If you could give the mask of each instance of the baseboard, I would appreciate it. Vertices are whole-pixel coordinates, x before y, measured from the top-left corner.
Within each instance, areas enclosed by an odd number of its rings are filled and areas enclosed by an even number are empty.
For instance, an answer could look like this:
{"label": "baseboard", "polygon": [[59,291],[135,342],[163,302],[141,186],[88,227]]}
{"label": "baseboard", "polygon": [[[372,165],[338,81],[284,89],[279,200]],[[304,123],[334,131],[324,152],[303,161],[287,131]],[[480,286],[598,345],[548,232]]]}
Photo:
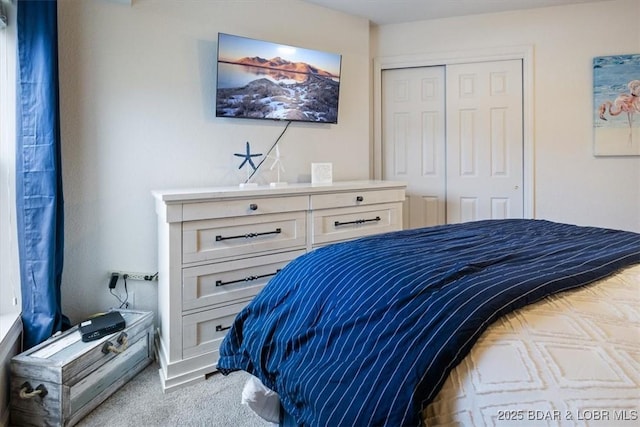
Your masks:
{"label": "baseboard", "polygon": [[219,351],[208,352],[188,359],[181,359],[175,362],[169,362],[165,348],[158,334],[156,337],[156,358],[160,367],[159,372],[161,385],[163,392],[167,393],[192,384],[205,380],[208,375],[216,371],[217,363],[219,356]]}

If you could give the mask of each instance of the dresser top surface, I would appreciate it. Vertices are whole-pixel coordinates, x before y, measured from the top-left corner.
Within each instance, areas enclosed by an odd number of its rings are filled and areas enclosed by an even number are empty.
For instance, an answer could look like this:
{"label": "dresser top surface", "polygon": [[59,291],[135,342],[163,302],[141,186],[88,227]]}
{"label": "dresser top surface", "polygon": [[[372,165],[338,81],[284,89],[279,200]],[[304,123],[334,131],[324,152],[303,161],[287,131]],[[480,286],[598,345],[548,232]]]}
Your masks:
{"label": "dresser top surface", "polygon": [[153,196],[158,200],[168,204],[173,203],[194,202],[207,199],[220,199],[236,197],[264,197],[303,194],[314,194],[387,189],[406,189],[406,183],[397,181],[369,180],[361,180],[359,181],[342,181],[328,184],[295,183],[274,187],[266,185],[261,186],[205,187],[152,191]]}

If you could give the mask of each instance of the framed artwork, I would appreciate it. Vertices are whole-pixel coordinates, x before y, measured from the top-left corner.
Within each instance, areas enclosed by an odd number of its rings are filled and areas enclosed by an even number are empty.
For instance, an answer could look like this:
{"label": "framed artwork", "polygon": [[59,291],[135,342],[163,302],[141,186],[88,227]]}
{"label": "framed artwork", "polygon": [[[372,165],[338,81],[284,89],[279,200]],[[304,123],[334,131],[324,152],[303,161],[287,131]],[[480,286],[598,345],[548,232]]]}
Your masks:
{"label": "framed artwork", "polygon": [[640,54],[595,57],[593,61],[594,110],[593,118],[594,124],[594,156],[640,156]]}

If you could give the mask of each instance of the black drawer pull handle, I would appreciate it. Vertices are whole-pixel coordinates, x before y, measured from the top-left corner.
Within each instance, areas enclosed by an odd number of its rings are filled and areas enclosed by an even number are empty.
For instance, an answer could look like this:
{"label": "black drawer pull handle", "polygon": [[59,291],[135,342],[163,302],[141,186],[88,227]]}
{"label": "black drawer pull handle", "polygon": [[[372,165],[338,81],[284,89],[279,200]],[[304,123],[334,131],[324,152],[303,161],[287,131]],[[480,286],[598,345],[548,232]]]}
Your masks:
{"label": "black drawer pull handle", "polygon": [[230,329],[232,327],[230,326],[224,327],[221,325],[217,325],[216,328],[216,332],[218,332]]}
{"label": "black drawer pull handle", "polygon": [[19,395],[21,399],[30,399],[38,396],[42,399],[49,393],[43,384],[38,385],[34,390],[28,381],[21,385]]}
{"label": "black drawer pull handle", "polygon": [[230,236],[226,237],[219,235],[218,234],[214,240],[219,241],[242,238],[253,238],[266,235],[279,234],[282,232],[281,228],[277,228],[276,230],[270,232],[254,233],[249,233],[241,235]]}
{"label": "black drawer pull handle", "polygon": [[364,199],[363,196],[357,196],[356,199],[357,202],[363,202]]}
{"label": "black drawer pull handle", "polygon": [[258,209],[258,205],[254,203],[253,203],[249,205],[249,209],[253,211],[256,211]]}
{"label": "black drawer pull handle", "polygon": [[374,217],[376,218],[366,219],[360,219],[352,221],[345,222],[335,221],[334,223],[334,227],[342,226],[345,225],[358,224],[362,224],[368,222],[376,222],[381,220],[382,219],[378,216]]}
{"label": "black drawer pull handle", "polygon": [[248,282],[267,277],[273,276],[277,274],[280,270],[281,269],[277,269],[276,272],[262,275],[252,276],[245,277],[244,279],[240,279],[224,282],[220,280],[216,280],[216,286],[223,286],[231,284],[239,283],[244,282]]}

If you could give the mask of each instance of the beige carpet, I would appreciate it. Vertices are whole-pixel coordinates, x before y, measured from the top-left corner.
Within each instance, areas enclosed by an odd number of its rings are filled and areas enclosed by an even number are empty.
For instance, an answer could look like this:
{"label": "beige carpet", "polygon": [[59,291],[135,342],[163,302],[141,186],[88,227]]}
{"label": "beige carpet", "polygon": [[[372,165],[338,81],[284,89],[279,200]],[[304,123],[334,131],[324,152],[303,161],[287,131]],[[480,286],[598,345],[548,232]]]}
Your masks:
{"label": "beige carpet", "polygon": [[245,427],[259,427],[274,426],[256,415],[245,405],[240,403],[242,389],[248,374],[244,372],[235,372],[226,377],[218,373],[213,375],[208,380],[164,394],[161,389],[157,363],[153,363],[126,384],[77,424],[81,427],[107,426],[114,427],[214,426]]}

